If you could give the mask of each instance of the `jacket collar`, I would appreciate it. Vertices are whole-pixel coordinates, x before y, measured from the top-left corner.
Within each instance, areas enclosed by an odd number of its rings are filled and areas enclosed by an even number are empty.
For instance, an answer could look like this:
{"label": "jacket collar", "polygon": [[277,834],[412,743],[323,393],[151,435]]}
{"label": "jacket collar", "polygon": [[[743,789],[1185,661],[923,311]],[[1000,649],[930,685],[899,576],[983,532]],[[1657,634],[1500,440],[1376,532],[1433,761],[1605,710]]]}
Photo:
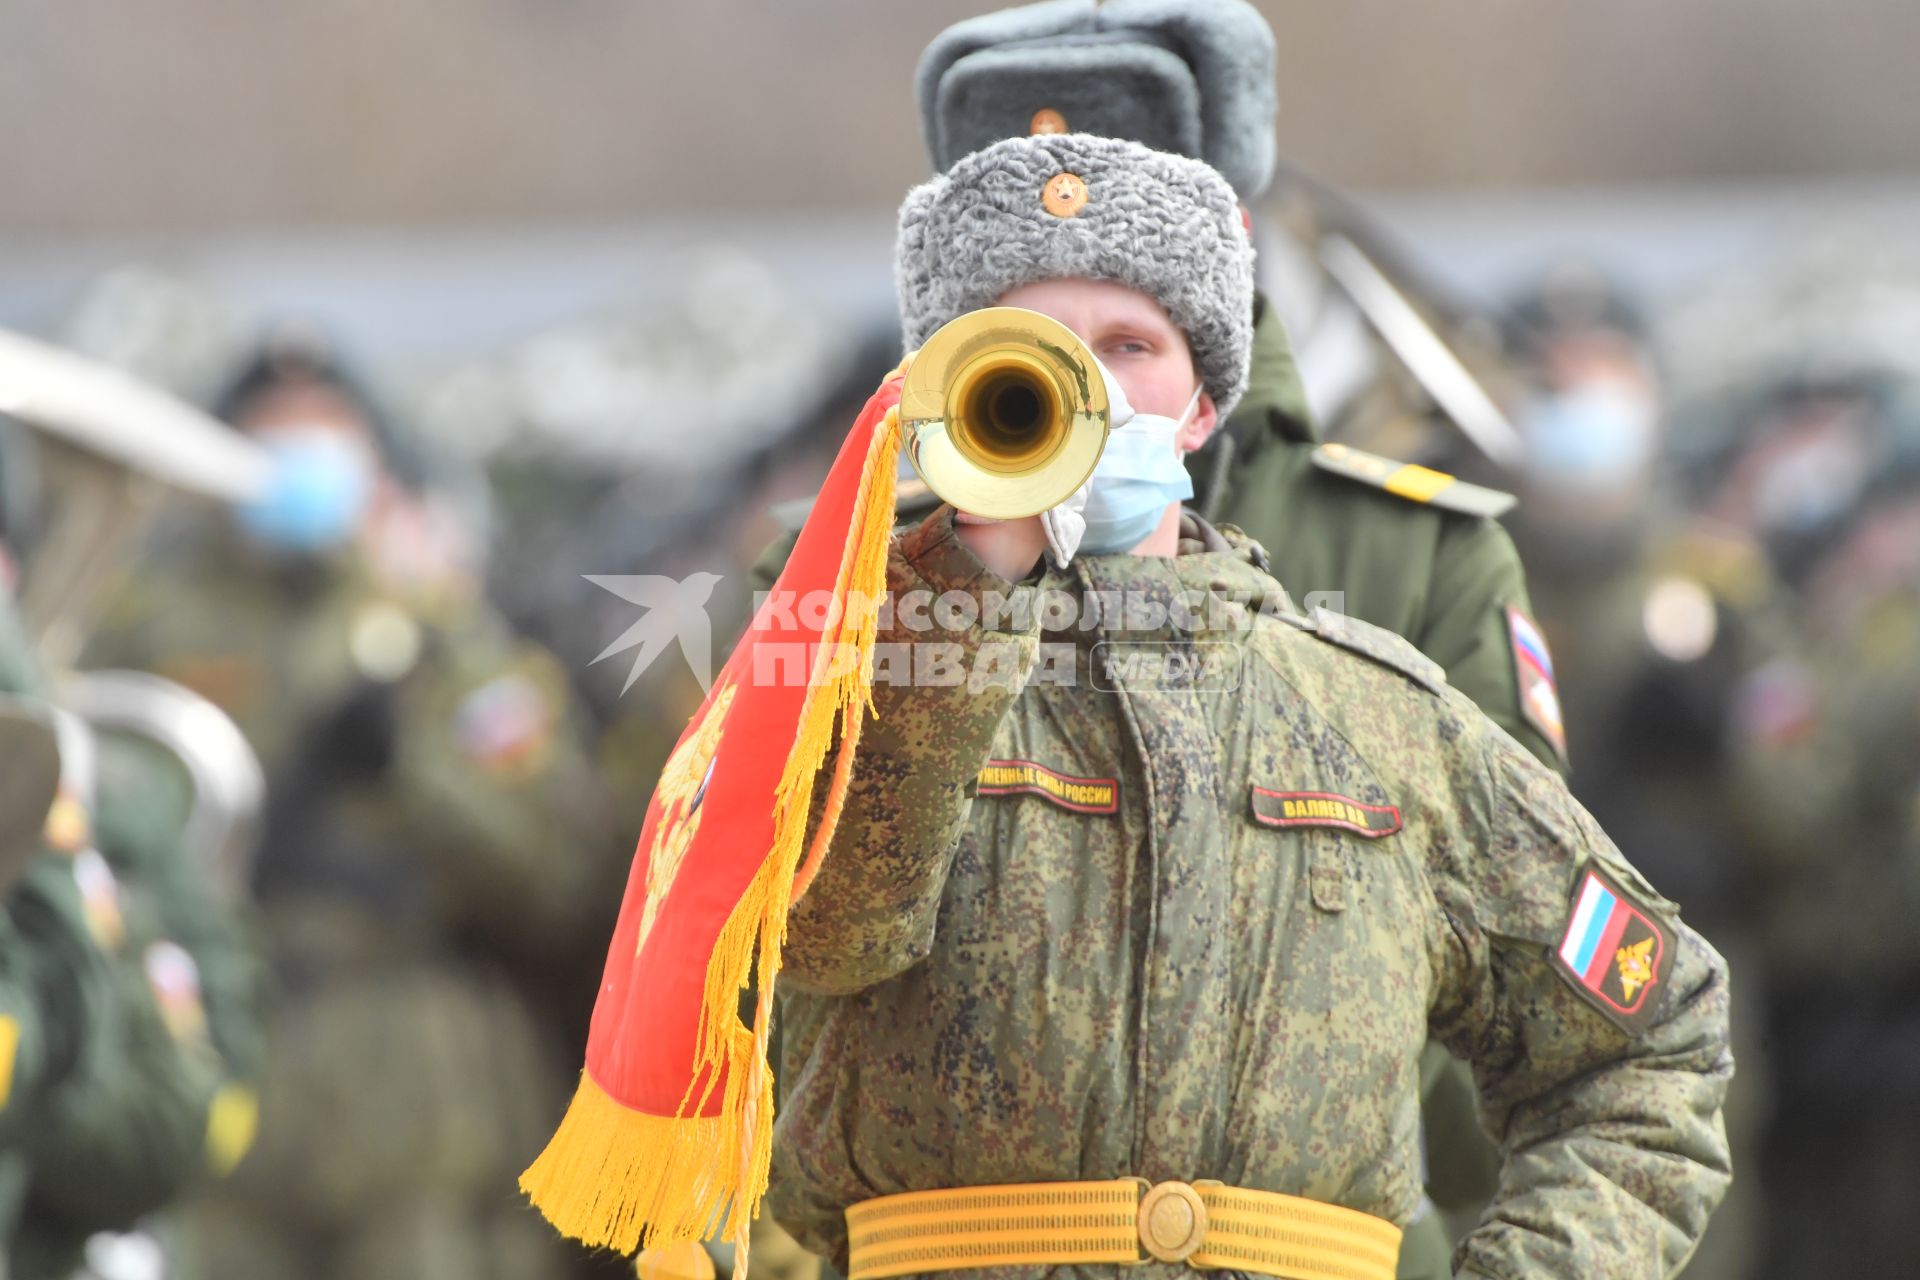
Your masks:
{"label": "jacket collar", "polygon": [[[1065,571],[1048,567],[1040,582],[1043,590],[1062,592],[1080,601],[1076,619],[1064,631],[1089,644],[1121,635],[1131,641],[1175,641],[1197,639],[1206,631],[1244,629],[1248,611],[1293,611],[1284,589],[1266,571],[1266,552],[1258,542],[1233,527],[1217,528],[1190,510],[1182,509],[1178,555],[1171,556],[1095,555],[1077,557]],[[1233,603],[1245,608],[1222,608]]]}

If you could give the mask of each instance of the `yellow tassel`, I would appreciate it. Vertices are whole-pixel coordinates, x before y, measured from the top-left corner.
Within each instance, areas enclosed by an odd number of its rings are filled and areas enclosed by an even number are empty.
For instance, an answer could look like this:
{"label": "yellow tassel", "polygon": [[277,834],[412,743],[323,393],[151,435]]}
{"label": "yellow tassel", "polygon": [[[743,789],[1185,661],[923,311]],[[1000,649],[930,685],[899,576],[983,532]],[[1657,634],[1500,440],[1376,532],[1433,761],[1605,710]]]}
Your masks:
{"label": "yellow tassel", "polygon": [[[735,1280],[746,1278],[748,1231],[769,1181],[774,1085],[767,1063],[772,1002],[817,776],[832,745],[835,720],[841,724],[841,748],[800,889],[824,853],[842,808],[863,710],[872,711],[871,679],[877,620],[873,609],[846,610],[850,596],[872,605],[882,595],[893,515],[899,432],[897,408],[874,429],[833,590],[841,608],[822,636],[794,739],[777,791],[773,846],[717,937],[706,971],[692,1085],[675,1117],[639,1113],[614,1101],[586,1074],[552,1141],[519,1181],[522,1189],[560,1231],[591,1246],[656,1250],[718,1235],[735,1241]],[[738,996],[756,970],[760,986],[753,1026],[739,1024]],[[704,1117],[716,1080],[725,1082],[718,1115]]]}
{"label": "yellow tassel", "polygon": [[670,1117],[650,1115],[619,1105],[583,1071],[579,1087],[561,1123],[543,1153],[521,1177],[520,1186],[560,1231],[589,1245],[634,1253],[644,1234],[698,1239],[708,1233],[713,1215],[707,1178],[687,1177],[687,1170],[724,1166],[737,1140],[726,1117]]}

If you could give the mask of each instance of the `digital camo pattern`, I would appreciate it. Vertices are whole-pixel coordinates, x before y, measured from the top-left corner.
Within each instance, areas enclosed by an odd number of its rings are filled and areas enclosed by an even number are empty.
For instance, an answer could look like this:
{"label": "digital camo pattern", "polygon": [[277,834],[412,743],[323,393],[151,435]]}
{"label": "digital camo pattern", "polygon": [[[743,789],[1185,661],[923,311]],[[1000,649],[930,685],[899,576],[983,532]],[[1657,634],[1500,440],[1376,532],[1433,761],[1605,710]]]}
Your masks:
{"label": "digital camo pattern", "polygon": [[[1369,655],[1321,641],[1312,618],[1240,615],[1241,625],[1205,635],[1244,653],[1240,682],[1214,693],[1093,680],[1096,644],[1192,644],[1168,624],[1145,632],[921,633],[899,639],[1010,646],[1024,669],[1037,641],[1073,644],[1079,680],[1009,689],[879,687],[841,827],[809,895],[795,908],[781,987],[783,1032],[772,1210],[805,1243],[846,1265],[845,1206],[873,1196],[927,1188],[1124,1176],[1223,1182],[1307,1196],[1407,1223],[1420,1199],[1418,1066],[1429,1031],[1474,1063],[1486,1121],[1510,1152],[1496,1204],[1457,1258],[1466,1274],[1664,1276],[1684,1259],[1729,1180],[1718,1110],[1730,1073],[1724,963],[1625,862],[1557,779],[1454,691],[1427,683],[1419,655],[1381,632]],[[1551,963],[1581,870],[1596,861],[1660,917],[1676,943],[1649,1025],[1637,1037],[1604,1018]],[[1039,586],[1166,598],[1183,589],[1216,590],[1271,609],[1284,598],[1238,539],[1234,549],[1163,558],[1085,557]],[[890,562],[891,586],[1004,590],[957,541],[945,511],[904,536]],[[1118,813],[1075,813],[1034,794],[975,795],[974,780],[986,759],[1031,760],[1066,776],[1119,778]],[[1327,793],[1398,810],[1403,829],[1375,839],[1324,825],[1280,829],[1258,822],[1254,790]]]}

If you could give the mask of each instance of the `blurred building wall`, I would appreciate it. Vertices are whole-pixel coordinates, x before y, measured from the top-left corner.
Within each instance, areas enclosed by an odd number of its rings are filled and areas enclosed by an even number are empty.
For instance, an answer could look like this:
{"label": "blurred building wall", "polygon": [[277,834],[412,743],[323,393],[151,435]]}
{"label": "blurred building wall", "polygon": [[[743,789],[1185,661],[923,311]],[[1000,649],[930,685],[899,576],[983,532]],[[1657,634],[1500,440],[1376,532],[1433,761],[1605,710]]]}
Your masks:
{"label": "blurred building wall", "polygon": [[[562,221],[891,206],[924,168],[908,86],[924,40],[949,21],[996,6],[981,0],[566,0],[0,0],[0,233]],[[1909,65],[1920,40],[1920,7],[1911,0],[1620,0],[1604,5],[1532,0],[1259,0],[1279,32],[1284,151],[1332,179],[1361,187],[1508,186],[1920,173],[1920,85]]]}

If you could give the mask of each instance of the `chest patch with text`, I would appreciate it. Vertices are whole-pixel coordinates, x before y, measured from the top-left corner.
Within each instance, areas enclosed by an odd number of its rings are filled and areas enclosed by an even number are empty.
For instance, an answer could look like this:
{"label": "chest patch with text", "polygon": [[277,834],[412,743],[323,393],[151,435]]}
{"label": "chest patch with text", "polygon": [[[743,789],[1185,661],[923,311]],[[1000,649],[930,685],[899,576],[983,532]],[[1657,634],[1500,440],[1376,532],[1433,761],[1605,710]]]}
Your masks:
{"label": "chest patch with text", "polygon": [[1402,829],[1401,811],[1393,805],[1368,804],[1340,794],[1320,791],[1277,791],[1253,785],[1251,792],[1253,816],[1263,825],[1282,828],[1301,827],[1321,827],[1345,830],[1366,838],[1382,838]]}
{"label": "chest patch with text", "polygon": [[1077,777],[1060,773],[1031,761],[1008,759],[987,761],[978,776],[978,794],[984,796],[1034,794],[1070,811],[1089,814],[1111,814],[1117,811],[1118,779]]}

